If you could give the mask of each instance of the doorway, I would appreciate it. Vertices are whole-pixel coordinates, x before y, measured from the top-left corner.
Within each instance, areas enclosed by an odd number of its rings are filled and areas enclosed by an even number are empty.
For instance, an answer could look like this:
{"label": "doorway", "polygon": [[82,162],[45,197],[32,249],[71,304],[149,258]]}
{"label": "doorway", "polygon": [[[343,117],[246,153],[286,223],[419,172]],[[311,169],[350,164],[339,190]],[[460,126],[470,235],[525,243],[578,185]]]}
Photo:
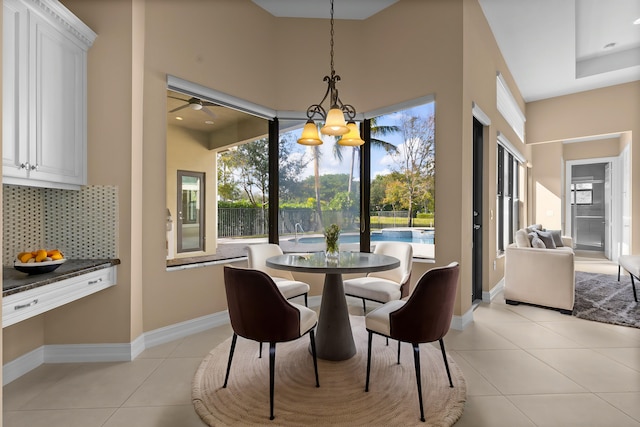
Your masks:
{"label": "doorway", "polygon": [[473,219],[472,242],[473,249],[472,256],[472,301],[482,300],[482,277],[483,273],[482,269],[483,261],[482,219],[483,183],[483,137],[484,127],[482,123],[474,117],[473,122]]}
{"label": "doorway", "polygon": [[611,166],[609,161],[600,163],[576,164],[571,166],[571,183],[570,187],[571,221],[572,238],[576,249],[602,252],[610,256],[610,234],[611,202]]}

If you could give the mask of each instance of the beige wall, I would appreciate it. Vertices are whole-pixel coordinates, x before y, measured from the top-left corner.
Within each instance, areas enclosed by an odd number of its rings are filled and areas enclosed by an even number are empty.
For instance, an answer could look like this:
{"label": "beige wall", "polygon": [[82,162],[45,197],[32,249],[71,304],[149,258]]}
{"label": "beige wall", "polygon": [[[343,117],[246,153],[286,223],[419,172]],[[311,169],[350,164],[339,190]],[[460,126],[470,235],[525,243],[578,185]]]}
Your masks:
{"label": "beige wall", "polygon": [[[631,144],[630,157],[631,206],[637,205],[640,198],[640,185],[634,185],[638,180],[640,168],[640,136],[640,81],[528,103],[526,130],[529,143],[550,142],[553,147],[564,140],[612,134],[621,134],[619,152],[626,145]],[[537,215],[533,222],[545,222],[545,212],[556,209],[557,200],[562,197],[561,187],[564,180],[563,168],[556,165],[544,167],[543,151],[552,150],[555,155],[560,149],[545,148],[545,144],[536,144],[534,150],[539,153],[533,167],[536,178],[550,190],[554,197],[533,200]],[[565,149],[572,158],[567,160],[577,160],[582,158],[594,158],[595,142],[570,144]],[[631,253],[637,253],[640,247],[640,227],[632,225],[640,223],[640,211],[632,209],[631,230]],[[584,157],[579,156],[581,150]]]}

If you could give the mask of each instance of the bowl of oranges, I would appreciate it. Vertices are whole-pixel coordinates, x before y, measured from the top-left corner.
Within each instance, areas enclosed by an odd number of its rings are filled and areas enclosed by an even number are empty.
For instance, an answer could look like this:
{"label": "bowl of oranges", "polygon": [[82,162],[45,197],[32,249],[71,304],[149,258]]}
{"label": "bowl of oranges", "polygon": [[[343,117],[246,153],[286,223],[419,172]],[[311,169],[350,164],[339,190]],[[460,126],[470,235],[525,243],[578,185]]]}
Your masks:
{"label": "bowl of oranges", "polygon": [[66,261],[63,254],[57,249],[48,250],[44,249],[40,249],[30,252],[22,252],[18,254],[16,259],[14,262],[14,268],[19,271],[30,275],[35,274],[41,274],[51,272],[58,268],[63,263]]}

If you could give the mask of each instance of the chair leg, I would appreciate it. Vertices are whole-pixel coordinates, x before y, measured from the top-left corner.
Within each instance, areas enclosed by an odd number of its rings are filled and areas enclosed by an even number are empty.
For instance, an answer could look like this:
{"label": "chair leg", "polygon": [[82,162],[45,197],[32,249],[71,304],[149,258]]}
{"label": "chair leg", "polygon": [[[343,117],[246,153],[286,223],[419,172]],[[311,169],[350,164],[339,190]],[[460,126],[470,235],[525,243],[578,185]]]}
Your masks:
{"label": "chair leg", "polygon": [[314,331],[312,329],[309,333],[312,352],[314,367],[316,382],[316,387],[319,387],[319,380],[317,362],[316,348]]}
{"label": "chair leg", "polygon": [[367,358],[366,379],[365,392],[369,392],[370,367],[371,362],[371,358],[372,336],[373,334],[370,330],[368,333],[368,347]]}
{"label": "chair leg", "polygon": [[452,380],[445,350],[444,342],[442,338],[439,341],[446,369],[450,385],[450,388],[454,387],[453,386]]}
{"label": "chair leg", "polygon": [[619,283],[620,279],[621,271],[621,267],[619,264],[618,269],[618,275],[617,280]]}
{"label": "chair leg", "polygon": [[276,346],[275,342],[271,342],[269,350],[269,360],[270,382],[270,420],[274,420],[274,386],[275,364],[275,354]]}
{"label": "chair leg", "polygon": [[308,307],[308,294],[306,293],[305,292],[304,297],[305,307]]}
{"label": "chair leg", "polygon": [[366,301],[363,297],[362,302],[363,300],[363,307],[364,315],[366,315]]}
{"label": "chair leg", "polygon": [[421,377],[420,360],[419,347],[419,343],[413,343],[414,357],[415,370],[416,374],[416,379],[418,392],[420,411],[420,420],[425,423],[423,404],[422,396]]}
{"label": "chair leg", "polygon": [[630,275],[633,292],[635,302],[637,303],[638,301],[638,299],[635,284],[634,278],[633,274],[629,273]]}
{"label": "chair leg", "polygon": [[401,342],[402,341],[398,340],[398,344],[397,357],[397,363],[399,366],[400,362],[400,350]]}
{"label": "chair leg", "polygon": [[232,339],[230,351],[229,355],[227,368],[224,383],[223,388],[226,388],[230,372],[230,369],[234,352],[237,340],[237,334],[234,333]]}
{"label": "chair leg", "polygon": [[263,344],[261,341],[259,344],[259,358],[262,358],[262,352]]}
{"label": "chair leg", "polygon": [[389,339],[390,338],[386,337],[386,344],[388,347],[389,343]]}

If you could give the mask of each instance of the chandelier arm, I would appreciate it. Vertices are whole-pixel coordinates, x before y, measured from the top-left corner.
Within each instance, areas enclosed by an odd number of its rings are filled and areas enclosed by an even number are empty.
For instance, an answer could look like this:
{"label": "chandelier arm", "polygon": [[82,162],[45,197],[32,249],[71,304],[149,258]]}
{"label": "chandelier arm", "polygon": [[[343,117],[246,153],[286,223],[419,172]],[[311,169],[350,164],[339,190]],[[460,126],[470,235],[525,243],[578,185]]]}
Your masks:
{"label": "chandelier arm", "polygon": [[314,119],[318,114],[320,116],[322,120],[326,120],[326,110],[319,104],[314,104],[310,106],[309,106],[306,112],[306,114],[309,120],[314,120]]}

